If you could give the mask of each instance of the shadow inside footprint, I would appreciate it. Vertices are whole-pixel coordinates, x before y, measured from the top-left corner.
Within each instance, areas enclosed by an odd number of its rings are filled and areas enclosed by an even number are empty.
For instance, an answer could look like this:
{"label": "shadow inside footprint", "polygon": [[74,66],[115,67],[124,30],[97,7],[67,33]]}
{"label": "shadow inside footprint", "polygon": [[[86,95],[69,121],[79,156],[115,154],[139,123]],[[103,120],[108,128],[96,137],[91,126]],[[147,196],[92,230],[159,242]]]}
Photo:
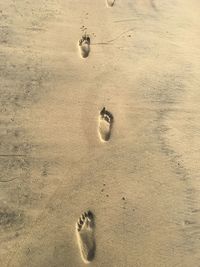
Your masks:
{"label": "shadow inside footprint", "polygon": [[115,0],[106,0],[108,7],[112,7],[114,4]]}
{"label": "shadow inside footprint", "polygon": [[108,141],[110,139],[112,126],[113,122],[113,115],[108,111],[104,108],[100,111],[99,122],[99,131],[100,139],[103,141]]}
{"label": "shadow inside footprint", "polygon": [[79,41],[79,48],[81,57],[84,58],[88,57],[88,56],[90,52],[90,37],[86,34],[84,35],[83,35],[81,39]]}
{"label": "shadow inside footprint", "polygon": [[95,255],[96,246],[95,242],[94,233],[94,226],[95,228],[94,220],[94,216],[92,212],[90,211],[86,212],[84,212],[79,219],[76,225],[77,235],[78,243],[80,250],[81,255],[84,262],[87,263],[91,262],[93,259]]}

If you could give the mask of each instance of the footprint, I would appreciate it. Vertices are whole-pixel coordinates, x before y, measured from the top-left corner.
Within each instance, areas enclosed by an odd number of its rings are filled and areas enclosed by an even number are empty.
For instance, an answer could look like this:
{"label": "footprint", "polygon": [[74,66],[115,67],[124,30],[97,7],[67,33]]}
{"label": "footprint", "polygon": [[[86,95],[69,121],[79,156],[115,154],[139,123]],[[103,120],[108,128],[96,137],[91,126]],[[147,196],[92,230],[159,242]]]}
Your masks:
{"label": "footprint", "polygon": [[84,262],[87,263],[91,262],[93,259],[95,254],[96,244],[95,246],[94,231],[94,217],[91,211],[89,211],[83,213],[76,224],[76,228],[78,243],[80,250],[81,255]]}
{"label": "footprint", "polygon": [[79,48],[81,56],[84,58],[88,57],[88,56],[90,52],[90,37],[86,34],[84,35],[83,35],[81,39],[79,41]]}
{"label": "footprint", "polygon": [[99,122],[99,135],[101,140],[104,141],[104,142],[109,140],[111,135],[111,131],[113,122],[113,115],[108,111],[104,108],[100,111]]}
{"label": "footprint", "polygon": [[108,7],[112,7],[114,4],[115,0],[106,0]]}

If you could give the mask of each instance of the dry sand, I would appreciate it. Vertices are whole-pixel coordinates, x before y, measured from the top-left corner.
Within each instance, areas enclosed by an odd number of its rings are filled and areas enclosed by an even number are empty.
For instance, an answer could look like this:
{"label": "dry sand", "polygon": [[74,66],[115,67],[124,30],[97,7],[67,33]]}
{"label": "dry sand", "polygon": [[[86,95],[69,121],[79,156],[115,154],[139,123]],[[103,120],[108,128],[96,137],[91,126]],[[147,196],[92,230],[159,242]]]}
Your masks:
{"label": "dry sand", "polygon": [[[118,0],[106,2],[105,0],[14,0],[1,0],[0,11],[0,62],[1,74],[0,161],[1,172],[0,179],[0,267],[81,267],[85,265],[80,253],[81,247],[77,237],[76,222],[84,226],[84,238],[97,245],[90,266],[115,267],[194,267],[200,266],[200,130],[200,4],[198,0]],[[101,119],[100,113],[104,106],[113,116],[113,126],[103,125],[103,136],[109,136],[108,140],[101,140],[100,125]],[[88,221],[78,221],[79,217],[90,209],[94,215],[96,225],[87,229],[85,224],[91,226]],[[89,38],[84,40],[84,58],[79,41],[86,32]]]}

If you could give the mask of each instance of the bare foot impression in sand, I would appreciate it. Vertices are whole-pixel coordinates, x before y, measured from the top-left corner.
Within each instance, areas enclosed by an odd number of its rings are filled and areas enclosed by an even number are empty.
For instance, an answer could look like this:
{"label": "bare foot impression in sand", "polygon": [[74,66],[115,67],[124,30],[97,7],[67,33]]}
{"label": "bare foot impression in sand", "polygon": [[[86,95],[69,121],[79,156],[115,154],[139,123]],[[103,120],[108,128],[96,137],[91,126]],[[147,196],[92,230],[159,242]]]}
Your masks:
{"label": "bare foot impression in sand", "polygon": [[112,7],[114,4],[115,0],[106,0],[106,2],[108,6],[108,7]]}
{"label": "bare foot impression in sand", "polygon": [[104,142],[109,140],[111,135],[111,131],[113,122],[113,115],[108,111],[104,108],[100,111],[99,122],[99,135],[101,140],[104,141]]}
{"label": "bare foot impression in sand", "polygon": [[81,57],[84,58],[88,57],[90,50],[90,37],[86,34],[84,35],[83,35],[81,39],[79,41],[79,48]]}
{"label": "bare foot impression in sand", "polygon": [[94,231],[94,217],[91,211],[87,211],[89,212],[84,212],[79,219],[76,225],[78,243],[80,250],[81,255],[84,262],[87,263],[91,262],[93,259],[95,254],[96,244],[95,246]]}

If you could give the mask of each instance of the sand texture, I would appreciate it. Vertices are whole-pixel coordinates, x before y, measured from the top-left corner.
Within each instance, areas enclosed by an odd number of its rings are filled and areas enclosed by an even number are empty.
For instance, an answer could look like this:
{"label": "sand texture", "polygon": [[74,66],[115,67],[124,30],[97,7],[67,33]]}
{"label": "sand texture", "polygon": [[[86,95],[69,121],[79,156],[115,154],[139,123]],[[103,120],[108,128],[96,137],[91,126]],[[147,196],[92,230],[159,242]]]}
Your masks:
{"label": "sand texture", "polygon": [[86,264],[93,267],[200,267],[200,4],[199,0],[37,0],[0,0],[0,187],[0,267],[82,267]]}

